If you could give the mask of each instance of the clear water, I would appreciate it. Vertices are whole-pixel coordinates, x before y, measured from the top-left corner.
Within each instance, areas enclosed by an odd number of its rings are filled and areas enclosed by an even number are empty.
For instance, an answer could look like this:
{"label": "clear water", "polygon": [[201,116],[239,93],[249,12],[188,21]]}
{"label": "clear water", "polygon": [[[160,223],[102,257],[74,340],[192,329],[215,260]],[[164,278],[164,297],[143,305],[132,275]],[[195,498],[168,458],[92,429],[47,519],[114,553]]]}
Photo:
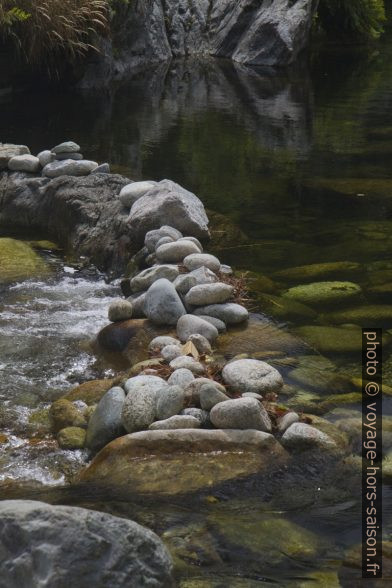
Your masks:
{"label": "clear water", "polygon": [[[30,92],[28,101],[23,93],[1,103],[0,132],[3,141],[27,143],[35,153],[70,137],[81,144],[86,157],[111,163],[113,170],[137,180],[171,178],[195,192],[210,210],[223,214],[234,225],[223,224],[227,239],[215,239],[214,248],[224,262],[274,278],[274,273],[285,268],[317,263],[347,261],[361,264],[353,280],[363,288],[362,298],[346,306],[351,310],[367,305],[383,305],[386,309],[380,324],[386,329],[392,329],[391,299],[392,267],[392,44],[387,38],[373,53],[349,50],[321,55],[306,70],[272,75],[223,62],[165,64],[128,83],[88,96],[69,91]],[[340,586],[336,573],[347,550],[360,542],[359,470],[354,459],[350,467],[321,458],[310,464],[299,464],[275,479],[258,478],[217,488],[211,503],[205,495],[149,503],[134,496],[86,496],[64,489],[32,491],[31,485],[8,488],[6,495],[30,496],[98,508],[138,520],[164,535],[174,527],[187,529],[176,542],[186,551],[179,576],[204,578],[206,583],[193,586]],[[27,419],[31,408],[42,406],[75,382],[102,374],[82,342],[104,324],[108,299],[117,291],[100,280],[64,276],[60,266],[57,276],[51,283],[22,283],[4,291],[4,312],[0,322],[1,374],[0,394],[16,407],[19,420]],[[262,522],[270,516],[291,521],[314,533],[321,544],[313,555],[292,554],[276,539],[282,557],[278,559],[269,545],[251,548],[248,538],[266,533],[265,528],[253,528],[254,521]],[[12,479],[38,479],[49,485],[63,481],[61,474],[44,468],[52,447],[44,449],[42,463],[31,465],[32,450],[16,426]],[[358,397],[342,405],[330,382],[313,387],[290,378],[290,369],[286,367],[284,373],[313,411],[328,397],[321,414],[332,420],[338,420],[336,408],[359,411]],[[336,320],[323,316],[325,307],[314,318],[272,316],[282,330],[294,333],[301,325],[335,325]],[[359,354],[325,353],[338,375],[359,376]],[[392,530],[390,485],[384,485],[384,537],[390,541]],[[392,362],[390,348],[384,351],[385,383],[392,386]],[[239,530],[236,536],[221,524],[223,509]],[[365,314],[355,325],[374,326],[374,316]],[[390,397],[386,397],[385,412],[387,428],[391,417]],[[299,282],[295,280],[278,286],[275,296]],[[390,450],[391,438],[385,431],[385,448]],[[84,455],[67,456],[55,458],[83,460]],[[375,285],[387,286],[382,292],[371,291]],[[353,585],[351,580],[341,580],[341,585]],[[16,383],[10,395],[9,381]],[[267,294],[263,286],[256,295]],[[261,304],[258,309],[273,314]],[[19,344],[10,347],[10,338]]]}

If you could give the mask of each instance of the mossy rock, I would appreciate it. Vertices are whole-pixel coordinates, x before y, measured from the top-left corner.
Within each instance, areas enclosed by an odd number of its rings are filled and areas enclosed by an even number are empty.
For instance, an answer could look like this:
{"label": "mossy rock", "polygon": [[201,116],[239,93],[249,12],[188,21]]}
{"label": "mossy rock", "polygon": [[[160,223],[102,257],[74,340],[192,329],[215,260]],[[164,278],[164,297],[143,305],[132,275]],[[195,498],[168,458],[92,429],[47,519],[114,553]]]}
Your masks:
{"label": "mossy rock", "polygon": [[71,390],[63,396],[63,398],[72,402],[76,400],[81,400],[88,405],[92,405],[97,404],[107,391],[121,382],[122,378],[120,376],[115,378],[89,381],[82,384]]}
{"label": "mossy rock", "polygon": [[360,353],[362,349],[362,331],[358,328],[349,328],[326,326],[310,325],[296,328],[293,332],[302,338],[310,345],[320,352],[329,354],[334,353],[338,354],[345,353]]}
{"label": "mossy rock", "polygon": [[358,392],[353,392],[349,393],[345,393],[341,394],[337,393],[329,396],[323,400],[320,407],[324,412],[329,410],[334,407],[341,405],[348,405],[361,403],[362,399],[362,394]]}
{"label": "mossy rock", "polygon": [[86,430],[79,427],[71,426],[62,429],[58,432],[57,436],[57,440],[59,445],[62,449],[75,450],[84,448],[86,436]]}
{"label": "mossy rock", "polygon": [[208,522],[216,528],[221,536],[230,543],[257,553],[264,562],[274,566],[280,565],[290,560],[305,561],[314,560],[320,553],[321,542],[315,534],[280,516],[271,516],[263,512],[258,516],[244,506],[244,512],[239,511],[232,512],[230,508],[226,512],[222,509],[209,515]]}
{"label": "mossy rock", "polygon": [[7,238],[0,238],[0,283],[6,283],[14,281],[40,277],[50,274],[50,268],[45,262],[34,250],[31,246],[24,242],[15,239]]}
{"label": "mossy rock", "polygon": [[209,532],[205,523],[192,523],[186,526],[179,526],[173,527],[165,531],[161,536],[173,559],[175,572],[182,572],[184,576],[186,572],[191,571],[192,567],[205,566],[216,564],[223,564],[222,560],[217,550],[217,543]]}
{"label": "mossy rock", "polygon": [[294,283],[301,283],[314,282],[320,280],[345,278],[357,276],[361,271],[363,267],[361,264],[355,262],[345,261],[338,262],[332,262],[306,265],[289,268],[274,273],[273,276],[276,280]]}
{"label": "mossy rock", "polygon": [[161,366],[163,362],[163,358],[152,358],[154,359],[150,359],[139,362],[136,364],[128,371],[127,376],[130,377],[136,376],[146,369],[153,369]]}
{"label": "mossy rock", "polygon": [[179,588],[220,588],[224,587],[237,588],[262,588],[266,585],[264,581],[257,581],[244,577],[221,575],[214,573],[214,577],[197,577],[180,580]]}
{"label": "mossy rock", "polygon": [[383,305],[362,305],[334,312],[323,314],[321,318],[325,322],[338,325],[347,323],[356,324],[360,326],[379,326],[386,327],[392,326],[392,305]]}
{"label": "mossy rock", "polygon": [[57,244],[51,241],[45,240],[36,240],[32,241],[29,241],[28,244],[35,249],[42,250],[49,250],[53,251],[61,249],[60,248]]}
{"label": "mossy rock", "polygon": [[286,403],[286,408],[294,410],[298,412],[305,412],[315,414],[323,414],[324,410],[321,404],[321,400],[320,396],[314,393],[308,391],[300,390],[292,396],[289,399]]}
{"label": "mossy rock", "polygon": [[50,431],[52,427],[52,423],[49,412],[48,408],[36,410],[29,415],[29,424],[34,426],[34,428],[40,429],[46,431]]}
{"label": "mossy rock", "polygon": [[246,272],[239,270],[235,272],[236,276],[244,275],[246,282],[246,286],[248,291],[253,294],[266,293],[270,294],[279,291],[279,285],[270,278],[261,273],[256,272],[247,270]]}
{"label": "mossy rock", "polygon": [[352,282],[344,281],[325,281],[323,282],[314,282],[310,284],[302,284],[291,288],[284,293],[283,297],[311,306],[320,307],[338,304],[358,298],[363,291],[359,285]]}
{"label": "mossy rock", "polygon": [[324,391],[338,390],[341,392],[352,390],[353,386],[350,378],[344,375],[339,374],[333,363],[326,358],[319,356],[304,356],[298,359],[298,366],[290,372],[290,378],[295,382],[303,386],[318,390],[326,390]]}
{"label": "mossy rock", "polygon": [[49,413],[53,431],[56,433],[62,429],[69,427],[76,427],[85,428],[87,425],[85,417],[79,411],[70,401],[64,398],[61,398],[53,403],[49,409]]}
{"label": "mossy rock", "polygon": [[358,197],[358,194],[371,197],[382,197],[388,199],[392,197],[392,179],[364,178],[315,178],[307,182],[306,186],[313,189],[322,190],[333,192],[346,196],[351,196]]}
{"label": "mossy rock", "polygon": [[283,296],[277,296],[270,294],[257,294],[257,300],[261,306],[262,311],[276,319],[290,321],[298,321],[313,319],[317,318],[317,313],[311,308],[302,303]]}

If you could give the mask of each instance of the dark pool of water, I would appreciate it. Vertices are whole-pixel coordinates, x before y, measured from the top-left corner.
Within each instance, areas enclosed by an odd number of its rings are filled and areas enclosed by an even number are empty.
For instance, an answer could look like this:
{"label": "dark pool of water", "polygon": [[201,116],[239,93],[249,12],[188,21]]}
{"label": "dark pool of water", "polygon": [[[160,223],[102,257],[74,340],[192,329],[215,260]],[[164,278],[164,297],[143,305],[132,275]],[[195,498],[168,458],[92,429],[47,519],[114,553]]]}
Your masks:
{"label": "dark pool of water", "polygon": [[[0,122],[0,137],[3,142],[26,143],[34,153],[70,138],[80,143],[86,156],[100,162],[109,161],[113,170],[135,179],[173,179],[196,193],[208,208],[225,216],[214,246],[223,262],[264,275],[256,294],[260,308],[283,328],[295,333],[304,326],[334,326],[357,330],[362,326],[392,327],[392,43],[386,40],[370,54],[350,50],[322,55],[305,71],[272,75],[224,62],[194,62],[163,65],[131,81],[88,96],[69,91],[30,91],[2,99]],[[341,466],[315,467],[288,473],[277,485],[265,480],[217,490],[218,503],[211,504],[200,496],[151,505],[120,498],[37,494],[47,500],[82,504],[138,519],[161,533],[178,526],[181,544],[187,553],[181,575],[206,577],[206,583],[193,586],[339,586],[335,573],[346,549],[360,542],[359,477]],[[81,280],[69,289],[64,275],[57,283],[21,285],[6,294],[8,312],[19,312],[19,294],[27,301],[25,315],[16,317],[6,334],[19,333],[29,312],[48,338],[55,326],[47,322],[48,312],[69,334],[56,341],[50,351],[51,365],[49,376],[72,369],[72,361],[81,361],[75,369],[83,370],[91,358],[71,352],[67,343],[77,341],[79,331],[99,324],[106,293],[104,283],[94,286]],[[331,274],[328,279],[350,280],[362,286],[362,295],[352,302],[318,309],[314,316],[273,310],[285,289],[302,283],[302,279],[280,280],[275,272],[296,266],[344,261],[359,264],[353,275]],[[267,513],[274,518],[284,517],[317,535],[321,542],[313,554],[307,556],[284,553],[281,560],[272,553],[274,564],[262,557],[263,546],[252,549],[244,535],[266,532],[251,525],[264,519]],[[344,390],[332,389],[328,379],[315,386],[289,378],[295,396],[284,399],[297,409],[316,410],[321,401],[329,400],[322,412],[331,420],[349,417],[360,418],[358,396],[342,405],[338,397]],[[314,379],[327,370],[350,377],[360,377],[360,352],[326,352],[323,337],[319,366],[312,366]],[[385,539],[391,538],[391,487],[385,486]],[[243,540],[222,524],[222,504],[244,534]],[[42,384],[33,353],[23,378],[33,377],[35,389]],[[385,383],[392,386],[392,361],[390,349],[384,348]],[[66,309],[75,304],[81,320],[75,326]],[[385,401],[386,426],[390,428],[390,396]],[[58,365],[57,349],[65,347],[64,364]],[[336,310],[349,312],[347,320],[331,316]],[[385,450],[391,450],[390,436],[386,435]],[[26,405],[27,390],[19,391]],[[39,318],[40,303],[43,309],[43,323]],[[356,392],[355,385],[343,392]],[[265,295],[279,298],[268,302]],[[264,277],[274,280],[268,287]],[[351,314],[361,308],[360,316]],[[274,490],[266,494],[266,485]],[[32,495],[29,489],[20,495]]]}

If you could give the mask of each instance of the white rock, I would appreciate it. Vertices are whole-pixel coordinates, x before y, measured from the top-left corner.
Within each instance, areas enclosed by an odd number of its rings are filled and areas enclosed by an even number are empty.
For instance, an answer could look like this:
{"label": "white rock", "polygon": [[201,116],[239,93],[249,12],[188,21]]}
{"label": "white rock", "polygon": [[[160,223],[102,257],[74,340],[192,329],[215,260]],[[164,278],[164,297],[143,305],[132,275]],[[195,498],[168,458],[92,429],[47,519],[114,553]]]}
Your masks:
{"label": "white rock", "polygon": [[185,297],[185,302],[188,304],[198,306],[202,306],[227,302],[231,298],[233,297],[234,290],[233,286],[220,282],[209,284],[197,285],[191,288]]}
{"label": "white rock", "polygon": [[39,160],[40,164],[42,168],[53,161],[54,161],[55,157],[49,150],[45,150],[40,152],[37,156]]}
{"label": "white rock", "polygon": [[186,268],[190,271],[197,269],[204,266],[214,272],[218,272],[220,269],[220,261],[214,256],[209,254],[201,253],[195,253],[187,256],[184,260],[184,264]]}
{"label": "white rock", "polygon": [[253,359],[240,359],[226,364],[222,371],[222,375],[224,382],[236,391],[241,392],[253,392],[262,394],[268,392],[278,392],[283,385],[283,379],[279,372],[273,367],[265,362]]}
{"label": "white rock", "polygon": [[66,153],[79,152],[80,150],[80,146],[74,142],[72,141],[68,141],[60,144],[56,146],[51,150],[53,154]]}
{"label": "white rock", "polygon": [[172,243],[167,243],[160,246],[156,250],[156,256],[159,262],[164,263],[177,263],[182,262],[185,257],[193,253],[197,253],[199,250],[196,244],[191,241],[187,240],[179,240]]}
{"label": "white rock", "polygon": [[18,155],[11,158],[8,162],[8,168],[12,171],[16,171],[34,173],[38,172],[41,168],[39,158],[32,155],[25,154],[23,155]]}
{"label": "white rock", "polygon": [[196,308],[193,312],[197,315],[207,315],[220,320],[227,324],[238,324],[244,322],[249,318],[249,314],[246,308],[236,303],[228,302],[225,303],[208,305]]}
{"label": "white rock", "polygon": [[211,410],[210,414],[210,418],[215,427],[223,429],[228,429],[257,430],[269,433],[272,429],[272,425],[267,412],[261,403],[257,400],[253,398],[239,398],[217,403]]}
{"label": "white rock", "polygon": [[157,336],[150,342],[149,346],[149,350],[152,351],[161,351],[165,346],[170,345],[176,345],[181,346],[181,342],[177,339],[173,337],[169,336]]}
{"label": "white rock", "polygon": [[166,381],[156,376],[141,375],[128,379],[124,386],[127,396],[124,403],[121,417],[123,426],[129,433],[146,429],[155,420],[156,416],[157,392],[168,385]]}
{"label": "white rock", "polygon": [[175,415],[171,417],[164,420],[154,422],[149,426],[149,430],[166,430],[199,428],[201,424],[200,420],[190,415]]}
{"label": "white rock", "polygon": [[121,190],[119,194],[119,198],[122,203],[125,207],[130,209],[136,200],[137,200],[143,196],[156,185],[156,182],[148,181],[142,181],[140,182],[133,182],[124,186]]}

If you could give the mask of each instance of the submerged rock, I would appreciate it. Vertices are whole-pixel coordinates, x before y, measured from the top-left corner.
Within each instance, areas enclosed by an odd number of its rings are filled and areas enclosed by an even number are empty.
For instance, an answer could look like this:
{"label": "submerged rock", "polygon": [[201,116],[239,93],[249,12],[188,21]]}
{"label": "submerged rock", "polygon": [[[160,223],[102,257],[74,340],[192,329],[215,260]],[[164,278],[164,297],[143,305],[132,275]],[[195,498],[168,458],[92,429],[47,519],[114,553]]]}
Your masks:
{"label": "submerged rock", "polygon": [[338,303],[345,302],[359,297],[362,291],[360,286],[351,282],[346,282],[332,281],[330,282],[317,282],[309,284],[296,286],[291,288],[284,293],[283,297],[306,304],[315,306],[332,305]]}
{"label": "submerged rock", "polygon": [[[52,505],[37,501],[5,500],[0,503],[0,562],[3,586],[23,588],[47,586],[83,588],[87,586],[129,588],[130,577],[135,586],[147,585],[153,588],[168,588],[173,585],[171,575],[172,564],[169,554],[160,539],[151,531],[129,520],[89,509],[75,507]],[[16,542],[9,539],[17,536]]]}
{"label": "submerged rock", "polygon": [[249,314],[245,307],[236,303],[227,302],[222,304],[215,304],[199,307],[194,310],[196,315],[207,315],[220,320],[229,325],[242,323],[248,319]]}
{"label": "submerged rock", "polygon": [[124,186],[121,190],[119,194],[119,198],[122,203],[125,207],[130,209],[137,200],[144,195],[157,184],[155,182],[147,181],[143,181],[141,182],[133,182]]}
{"label": "submerged rock", "polygon": [[118,384],[119,378],[94,380],[83,383],[66,393],[63,398],[64,398],[72,402],[80,400],[84,402],[89,406],[98,403],[105,393],[110,389]]}
{"label": "submerged rock", "polygon": [[34,249],[25,242],[10,238],[0,238],[0,282],[8,282],[33,278],[41,276],[44,277],[50,272],[49,268],[42,258],[34,251]]}
{"label": "submerged rock", "polygon": [[83,449],[85,445],[86,435],[86,430],[82,428],[74,426],[70,426],[60,430],[57,435],[57,440],[59,445],[62,449],[71,450]]}
{"label": "submerged rock", "polygon": [[336,448],[335,442],[326,434],[316,428],[305,423],[295,422],[287,428],[282,437],[281,441],[284,446],[291,449],[302,449],[312,447],[318,447],[326,449]]}
{"label": "submerged rock", "polygon": [[186,342],[192,334],[199,334],[206,338],[208,341],[213,342],[218,336],[218,331],[215,326],[206,321],[200,317],[195,316],[191,314],[185,314],[177,321],[177,332],[178,336],[182,342]]}
{"label": "submerged rock", "polygon": [[333,279],[342,278],[346,279],[359,274],[364,267],[360,264],[355,262],[345,261],[338,262],[331,262],[307,265],[288,268],[274,273],[273,276],[276,280],[292,282],[313,282],[320,279]]}
{"label": "submerged rock", "polygon": [[365,326],[369,325],[374,326],[391,326],[392,322],[392,305],[383,305],[362,305],[322,315],[324,321],[335,324],[356,324],[360,326]]}
{"label": "submerged rock", "polygon": [[[146,431],[121,437],[108,444],[81,473],[79,477],[79,483],[106,487],[128,493],[131,486],[135,492],[143,492],[147,494],[163,494],[174,495],[197,490],[206,487],[210,487],[225,480],[229,480],[278,467],[286,462],[287,454],[272,435],[258,431],[190,429]],[[184,452],[189,458],[184,460]]]}

